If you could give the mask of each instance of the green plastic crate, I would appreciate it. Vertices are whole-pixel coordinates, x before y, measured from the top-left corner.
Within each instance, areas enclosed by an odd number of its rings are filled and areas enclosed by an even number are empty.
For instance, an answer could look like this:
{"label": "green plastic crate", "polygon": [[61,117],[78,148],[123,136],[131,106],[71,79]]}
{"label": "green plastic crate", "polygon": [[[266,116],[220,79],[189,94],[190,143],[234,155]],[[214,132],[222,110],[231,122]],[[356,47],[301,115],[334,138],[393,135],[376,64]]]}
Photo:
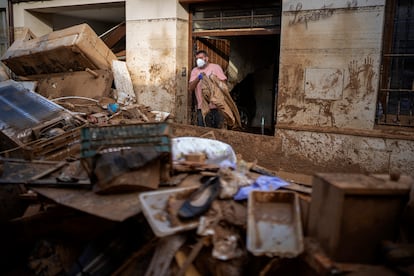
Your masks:
{"label": "green plastic crate", "polygon": [[116,125],[96,127],[86,127],[81,129],[81,158],[87,158],[92,157],[101,150],[112,148],[140,146],[153,146],[158,152],[171,154],[171,129],[168,123],[160,122],[162,123],[147,123],[123,125]]}

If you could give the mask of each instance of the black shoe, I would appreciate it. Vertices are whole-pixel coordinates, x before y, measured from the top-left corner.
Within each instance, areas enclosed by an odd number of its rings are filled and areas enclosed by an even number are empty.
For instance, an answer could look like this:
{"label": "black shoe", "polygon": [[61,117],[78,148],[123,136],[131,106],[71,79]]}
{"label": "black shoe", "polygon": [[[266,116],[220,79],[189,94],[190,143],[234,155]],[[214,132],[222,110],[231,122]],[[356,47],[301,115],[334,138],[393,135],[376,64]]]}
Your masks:
{"label": "black shoe", "polygon": [[178,216],[184,219],[188,219],[196,217],[206,212],[210,207],[212,203],[217,197],[219,195],[221,186],[220,185],[220,181],[218,176],[214,176],[216,177],[211,177],[204,183],[192,194],[190,196],[183,204],[178,211]]}

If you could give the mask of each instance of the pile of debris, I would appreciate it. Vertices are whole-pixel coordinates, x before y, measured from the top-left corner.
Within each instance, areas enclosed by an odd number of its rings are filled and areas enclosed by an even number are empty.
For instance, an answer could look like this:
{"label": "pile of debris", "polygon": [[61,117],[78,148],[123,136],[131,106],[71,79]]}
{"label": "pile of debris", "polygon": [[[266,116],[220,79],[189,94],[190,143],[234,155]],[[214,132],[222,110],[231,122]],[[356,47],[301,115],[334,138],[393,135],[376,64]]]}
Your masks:
{"label": "pile of debris", "polygon": [[[208,267],[213,268],[212,275],[221,274],[229,270],[235,275],[240,275],[249,262],[257,263],[256,256],[267,256],[263,261],[276,256],[293,259],[303,252],[303,237],[298,195],[290,190],[276,191],[279,187],[289,187],[289,183],[279,178],[258,173],[260,169],[255,163],[248,163],[237,157],[229,145],[213,139],[193,137],[171,137],[169,123],[142,123],[136,124],[100,126],[86,126],[81,129],[81,150],[79,159],[58,161],[27,160],[2,158],[0,182],[4,185],[13,185],[21,187],[17,199],[25,198],[23,212],[4,225],[5,231],[18,237],[13,243],[6,242],[4,249],[20,248],[19,242],[31,247],[26,256],[26,269],[37,274],[48,275],[87,273],[94,274],[125,273],[140,266],[147,275],[165,275],[168,271],[183,275],[188,269],[207,273]],[[83,224],[71,225],[69,229],[77,229],[72,233],[67,233],[52,221],[58,217],[66,227],[66,218],[85,217],[85,213],[107,220],[105,227],[92,231],[94,239],[86,240],[77,233],[85,231],[90,238],[92,228],[83,228]],[[35,225],[40,221],[48,221],[27,237],[23,231],[31,224]],[[66,242],[79,237],[77,248],[67,247]],[[74,214],[62,205],[84,213]],[[206,268],[196,268],[196,262],[201,262]],[[102,243],[100,235],[110,235]],[[252,272],[262,270],[262,266],[256,266]],[[151,261],[149,267],[144,266],[149,257]],[[209,251],[211,260],[205,261]],[[146,228],[145,235],[138,234]],[[7,260],[13,255],[9,250]],[[70,262],[67,258],[66,254],[71,254]],[[251,204],[246,204],[249,195]]]}
{"label": "pile of debris", "polygon": [[[113,125],[148,122],[159,122],[173,119],[169,113],[160,111],[153,111],[150,107],[138,104],[129,73],[125,62],[119,60],[108,47],[87,24],[81,24],[40,37],[27,36],[15,41],[3,56],[1,60],[14,77],[14,81],[9,79],[3,74],[3,82],[0,83],[1,99],[0,111],[5,115],[0,117],[0,129],[3,135],[7,136],[7,141],[0,145],[0,152],[7,157],[26,157],[29,152],[34,155],[29,157],[37,159],[59,160],[76,152],[79,148],[68,148],[68,139],[74,141],[79,139],[79,128],[88,125]],[[122,30],[124,25],[118,26]],[[111,45],[116,42],[111,40]],[[108,33],[105,37],[111,37]]]}
{"label": "pile of debris", "polygon": [[0,182],[2,245],[0,258],[1,274],[36,275],[76,275],[80,274],[103,275],[257,275],[322,275],[344,273],[410,274],[413,270],[414,249],[414,181],[408,176],[345,174],[315,174],[310,182],[288,181],[257,164],[252,156],[245,159],[237,154],[230,145],[214,139],[214,133],[201,137],[173,137],[169,114],[138,104],[125,66],[86,24],[51,33],[46,37],[16,41],[1,60],[18,76],[18,81],[3,81],[0,86]]}

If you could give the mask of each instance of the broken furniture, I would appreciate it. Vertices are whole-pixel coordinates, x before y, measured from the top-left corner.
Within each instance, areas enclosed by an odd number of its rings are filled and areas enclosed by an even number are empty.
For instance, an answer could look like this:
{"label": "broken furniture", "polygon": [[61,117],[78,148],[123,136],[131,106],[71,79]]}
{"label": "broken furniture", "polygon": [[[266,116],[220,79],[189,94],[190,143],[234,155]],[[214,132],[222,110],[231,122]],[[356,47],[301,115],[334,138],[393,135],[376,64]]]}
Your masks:
{"label": "broken furniture", "polygon": [[307,234],[318,241],[327,255],[335,261],[341,262],[366,263],[374,264],[380,261],[379,249],[383,240],[396,240],[398,233],[399,219],[407,202],[410,186],[413,182],[412,177],[402,176],[397,180],[393,180],[360,174],[320,173],[314,176]]}
{"label": "broken furniture", "polygon": [[37,38],[16,40],[7,50],[0,60],[16,75],[21,79],[36,81],[38,85],[35,91],[48,98],[56,98],[68,96],[80,96],[93,98],[110,96],[113,79],[112,70],[112,62],[117,58],[101,39],[97,35],[89,25],[85,24],[82,24],[52,32],[48,34]]}
{"label": "broken furniture", "polygon": [[28,40],[16,40],[7,50],[1,59],[17,76],[25,76],[47,74],[77,71],[83,71],[87,68],[92,70],[103,69],[110,69],[112,60],[116,60],[116,56],[112,52],[96,34],[90,26],[86,24],[82,24],[52,32],[43,36]]}
{"label": "broken furniture", "polygon": [[113,80],[113,75],[110,69],[103,69],[99,70],[90,70],[70,72],[59,73],[30,76],[30,79],[37,83],[36,91],[43,96],[50,99],[60,98],[69,96],[73,96],[93,98],[109,97],[111,93],[111,88]]}
{"label": "broken furniture", "polygon": [[36,93],[25,88],[17,82],[12,81],[0,82],[0,111],[2,115],[0,119],[0,151],[4,156],[17,158],[36,159],[61,160],[65,157],[79,151],[78,139],[80,135],[79,130],[85,123],[84,121],[67,110]]}

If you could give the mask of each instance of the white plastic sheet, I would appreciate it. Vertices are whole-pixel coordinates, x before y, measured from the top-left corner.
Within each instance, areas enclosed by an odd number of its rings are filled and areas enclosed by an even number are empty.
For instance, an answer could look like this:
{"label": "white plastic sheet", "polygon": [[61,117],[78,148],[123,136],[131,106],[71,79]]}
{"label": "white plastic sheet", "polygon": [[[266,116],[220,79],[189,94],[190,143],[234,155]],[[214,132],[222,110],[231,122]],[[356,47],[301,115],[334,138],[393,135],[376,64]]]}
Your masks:
{"label": "white plastic sheet", "polygon": [[234,151],[231,146],[223,142],[216,140],[204,138],[194,137],[178,137],[172,139],[172,149],[173,161],[180,161],[185,159],[185,155],[193,153],[204,153],[206,156],[206,163],[211,164],[219,164],[224,161],[228,161],[232,163],[236,163],[237,159]]}

